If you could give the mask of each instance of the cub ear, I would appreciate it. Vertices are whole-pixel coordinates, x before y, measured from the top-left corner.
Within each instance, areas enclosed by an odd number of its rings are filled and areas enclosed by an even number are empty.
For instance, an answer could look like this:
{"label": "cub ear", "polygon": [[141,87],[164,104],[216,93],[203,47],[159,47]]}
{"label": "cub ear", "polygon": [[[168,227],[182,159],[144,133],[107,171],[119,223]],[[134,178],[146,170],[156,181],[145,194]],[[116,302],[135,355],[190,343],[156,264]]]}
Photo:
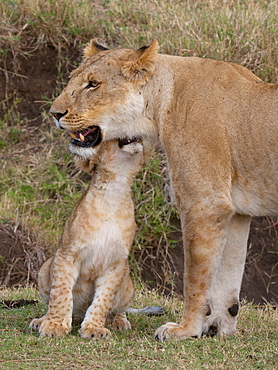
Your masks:
{"label": "cub ear", "polygon": [[81,158],[78,156],[74,156],[74,158],[75,166],[80,169],[87,173],[92,174],[96,166],[96,161],[93,159],[89,159],[85,160]]}
{"label": "cub ear", "polygon": [[99,38],[93,38],[95,39],[91,39],[84,49],[83,54],[84,58],[88,58],[95,54],[96,54],[102,51],[109,50],[107,46],[103,40]]}
{"label": "cub ear", "polygon": [[132,81],[141,80],[146,83],[148,79],[152,74],[155,68],[155,62],[157,55],[159,47],[158,41],[154,40],[149,46],[145,46],[141,48],[136,51],[130,56],[129,61],[124,63],[121,70],[123,76]]}

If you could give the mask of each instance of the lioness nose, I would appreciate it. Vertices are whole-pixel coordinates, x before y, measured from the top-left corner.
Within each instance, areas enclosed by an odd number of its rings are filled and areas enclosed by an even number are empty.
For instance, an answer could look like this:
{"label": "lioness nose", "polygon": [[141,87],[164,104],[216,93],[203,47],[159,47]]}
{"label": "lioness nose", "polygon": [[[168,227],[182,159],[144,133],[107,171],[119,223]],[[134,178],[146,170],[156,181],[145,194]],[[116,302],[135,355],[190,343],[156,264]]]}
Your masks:
{"label": "lioness nose", "polygon": [[67,109],[64,113],[57,112],[51,111],[50,112],[56,119],[58,121],[69,112],[68,111]]}

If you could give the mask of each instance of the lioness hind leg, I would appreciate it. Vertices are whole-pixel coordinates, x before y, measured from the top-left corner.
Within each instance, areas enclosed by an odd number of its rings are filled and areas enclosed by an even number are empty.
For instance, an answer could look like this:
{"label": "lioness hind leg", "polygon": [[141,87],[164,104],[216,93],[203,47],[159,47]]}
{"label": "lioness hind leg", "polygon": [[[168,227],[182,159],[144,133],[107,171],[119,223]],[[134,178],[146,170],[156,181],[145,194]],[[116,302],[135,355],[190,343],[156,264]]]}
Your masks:
{"label": "lioness hind leg", "polygon": [[219,267],[213,279],[208,305],[207,314],[203,329],[203,334],[207,334],[210,336],[225,334],[232,335],[236,330],[237,316],[239,309],[239,296],[244,268],[251,217],[235,214],[231,220],[228,227],[227,241],[223,251]]}

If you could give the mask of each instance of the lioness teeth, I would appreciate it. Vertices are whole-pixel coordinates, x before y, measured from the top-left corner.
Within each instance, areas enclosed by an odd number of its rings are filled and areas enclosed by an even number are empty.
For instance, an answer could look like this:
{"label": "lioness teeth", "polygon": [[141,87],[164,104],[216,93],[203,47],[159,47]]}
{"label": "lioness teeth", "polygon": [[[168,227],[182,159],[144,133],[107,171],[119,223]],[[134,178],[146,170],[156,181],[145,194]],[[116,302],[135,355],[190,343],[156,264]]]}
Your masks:
{"label": "lioness teeth", "polygon": [[83,140],[84,142],[85,138],[80,132],[79,137],[82,142]]}

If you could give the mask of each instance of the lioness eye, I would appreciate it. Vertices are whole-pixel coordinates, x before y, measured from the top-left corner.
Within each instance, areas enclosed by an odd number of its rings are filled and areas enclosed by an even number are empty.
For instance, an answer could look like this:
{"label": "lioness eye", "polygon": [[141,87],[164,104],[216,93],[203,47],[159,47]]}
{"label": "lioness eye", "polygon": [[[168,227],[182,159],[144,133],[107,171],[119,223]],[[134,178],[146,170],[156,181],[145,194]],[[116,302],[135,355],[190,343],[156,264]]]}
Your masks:
{"label": "lioness eye", "polygon": [[89,81],[88,85],[86,87],[87,89],[94,88],[98,87],[100,83],[96,81],[92,80],[94,81]]}

